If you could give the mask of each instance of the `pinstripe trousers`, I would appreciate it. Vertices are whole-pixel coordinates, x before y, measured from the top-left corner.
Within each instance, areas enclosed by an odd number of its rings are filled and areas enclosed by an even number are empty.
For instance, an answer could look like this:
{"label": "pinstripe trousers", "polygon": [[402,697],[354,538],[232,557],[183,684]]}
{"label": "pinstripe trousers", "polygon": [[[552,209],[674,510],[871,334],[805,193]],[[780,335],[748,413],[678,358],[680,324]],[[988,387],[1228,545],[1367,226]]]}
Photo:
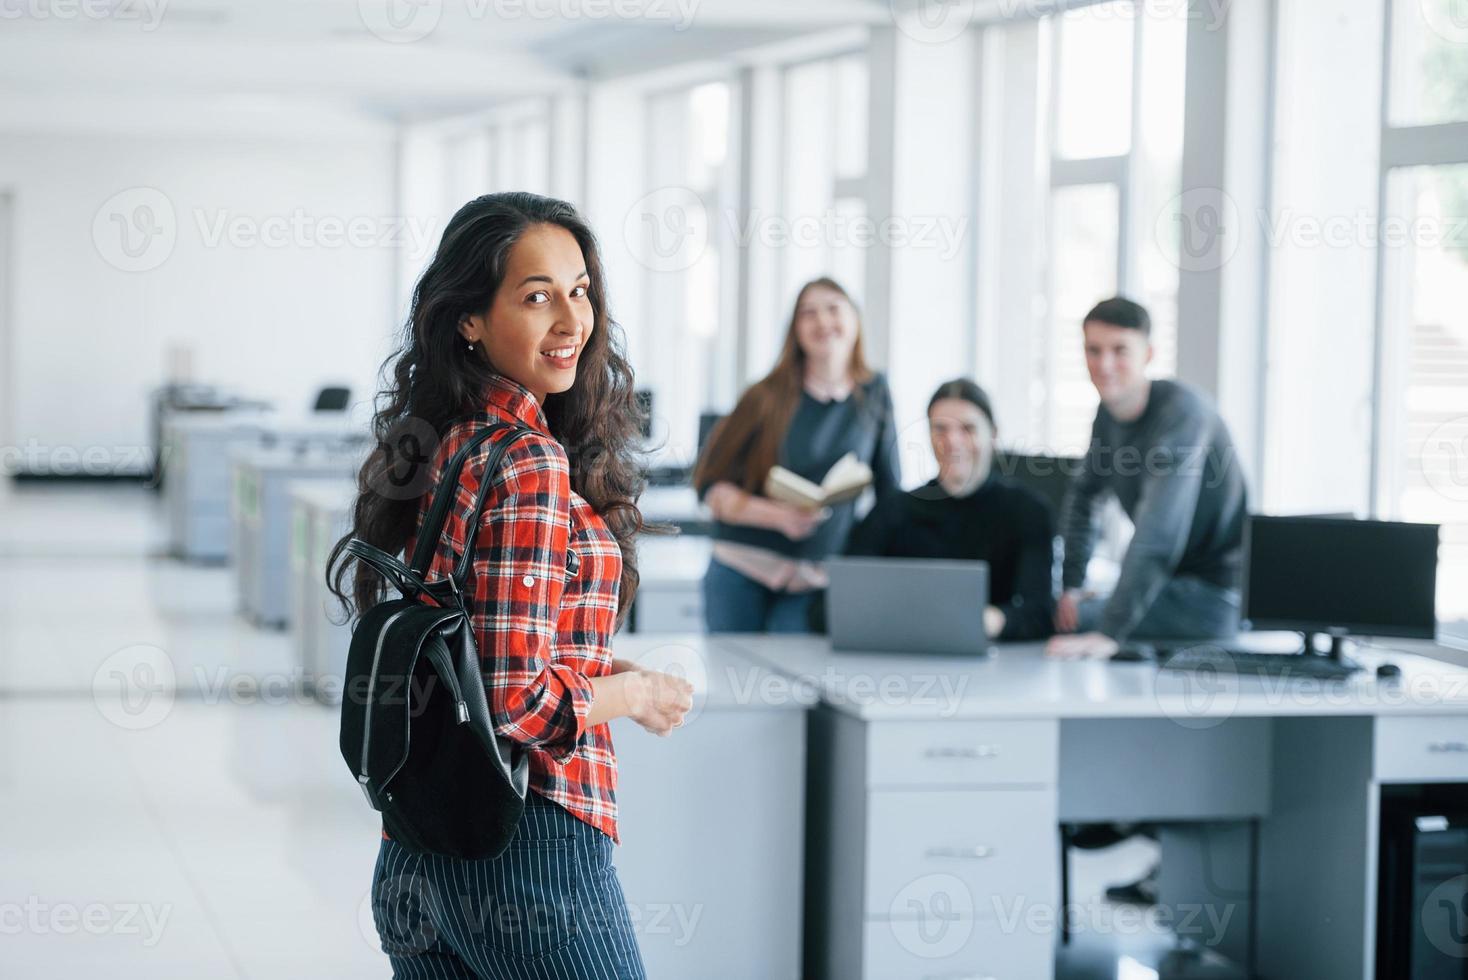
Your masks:
{"label": "pinstripe trousers", "polygon": [[559,805],[533,792],[528,793],[523,817],[508,848],[497,858],[479,861],[413,853],[394,840],[382,840],[373,878],[372,907],[374,922],[396,978],[503,978],[507,980],[646,979],[621,887],[611,862],[612,842],[608,836],[575,817]]}

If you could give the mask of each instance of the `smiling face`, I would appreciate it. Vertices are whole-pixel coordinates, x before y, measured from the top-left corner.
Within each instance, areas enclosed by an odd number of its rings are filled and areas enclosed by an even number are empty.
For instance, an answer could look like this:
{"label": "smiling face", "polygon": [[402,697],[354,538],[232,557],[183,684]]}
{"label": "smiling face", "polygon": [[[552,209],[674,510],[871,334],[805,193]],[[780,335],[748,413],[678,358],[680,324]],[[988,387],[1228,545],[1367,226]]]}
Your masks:
{"label": "smiling face", "polygon": [[945,487],[972,487],[988,474],[992,461],[995,431],[987,415],[970,400],[955,397],[938,399],[929,410],[930,434],[933,452],[939,468],[938,479]]}
{"label": "smiling face", "polygon": [[465,316],[460,323],[461,336],[481,349],[496,371],[530,390],[541,403],[547,394],[567,391],[574,383],[581,354],[592,334],[594,318],[585,259],[576,238],[567,229],[555,224],[530,225],[510,250],[504,277],[486,314]]}
{"label": "smiling face", "polygon": [[1153,356],[1153,349],[1147,336],[1137,329],[1091,320],[1083,324],[1086,365],[1091,379],[1101,399],[1109,408],[1124,407],[1139,399],[1149,386],[1145,371]]}
{"label": "smiling face", "polygon": [[848,365],[859,333],[859,326],[856,312],[850,301],[840,293],[825,286],[816,285],[806,288],[796,304],[795,321],[797,343],[808,360],[821,364]]}

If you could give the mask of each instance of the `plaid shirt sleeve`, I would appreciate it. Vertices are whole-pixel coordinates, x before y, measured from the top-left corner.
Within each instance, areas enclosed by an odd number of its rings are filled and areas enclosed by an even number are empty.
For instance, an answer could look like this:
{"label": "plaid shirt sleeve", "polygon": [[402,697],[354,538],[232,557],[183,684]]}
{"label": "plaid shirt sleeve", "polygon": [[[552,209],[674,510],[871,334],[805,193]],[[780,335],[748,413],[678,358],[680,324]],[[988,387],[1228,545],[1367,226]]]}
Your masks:
{"label": "plaid shirt sleeve", "polygon": [[[569,761],[586,729],[593,693],[588,675],[558,657],[555,642],[567,567],[571,495],[568,464],[563,447],[540,432],[521,435],[505,453],[486,500],[485,511],[475,537],[473,625],[496,731],[521,745],[541,747],[559,764]],[[482,477],[483,457],[476,472]]]}

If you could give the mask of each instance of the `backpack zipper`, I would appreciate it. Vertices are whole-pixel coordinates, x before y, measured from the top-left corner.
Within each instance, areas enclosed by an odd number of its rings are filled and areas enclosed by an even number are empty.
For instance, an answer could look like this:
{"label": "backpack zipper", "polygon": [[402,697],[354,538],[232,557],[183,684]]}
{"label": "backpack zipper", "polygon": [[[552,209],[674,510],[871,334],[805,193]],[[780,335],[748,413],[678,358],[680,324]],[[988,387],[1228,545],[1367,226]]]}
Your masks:
{"label": "backpack zipper", "polygon": [[378,636],[369,677],[369,684],[364,712],[361,762],[359,768],[358,783],[371,806],[377,808],[368,788],[369,777],[368,772],[368,753],[372,714],[372,700],[380,657],[388,631],[393,622],[410,611],[410,607],[398,611],[386,620]]}

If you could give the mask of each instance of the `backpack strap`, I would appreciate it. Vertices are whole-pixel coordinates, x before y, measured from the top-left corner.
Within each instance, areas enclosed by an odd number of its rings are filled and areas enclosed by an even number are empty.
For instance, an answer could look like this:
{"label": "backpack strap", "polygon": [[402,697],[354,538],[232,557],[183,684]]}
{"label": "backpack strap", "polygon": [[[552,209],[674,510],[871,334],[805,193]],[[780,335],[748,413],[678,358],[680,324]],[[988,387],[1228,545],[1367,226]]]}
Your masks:
{"label": "backpack strap", "polygon": [[492,446],[481,477],[471,518],[467,525],[465,550],[459,555],[447,584],[457,596],[468,578],[472,561],[474,531],[478,526],[489,491],[504,454],[511,443],[532,430],[528,427],[509,423],[496,423],[474,433],[446,464],[427,513],[419,530],[413,556],[407,570],[417,581],[424,581],[436,551],[447,516],[459,489],[459,477],[466,460],[478,447],[498,433],[510,430],[510,435]]}

